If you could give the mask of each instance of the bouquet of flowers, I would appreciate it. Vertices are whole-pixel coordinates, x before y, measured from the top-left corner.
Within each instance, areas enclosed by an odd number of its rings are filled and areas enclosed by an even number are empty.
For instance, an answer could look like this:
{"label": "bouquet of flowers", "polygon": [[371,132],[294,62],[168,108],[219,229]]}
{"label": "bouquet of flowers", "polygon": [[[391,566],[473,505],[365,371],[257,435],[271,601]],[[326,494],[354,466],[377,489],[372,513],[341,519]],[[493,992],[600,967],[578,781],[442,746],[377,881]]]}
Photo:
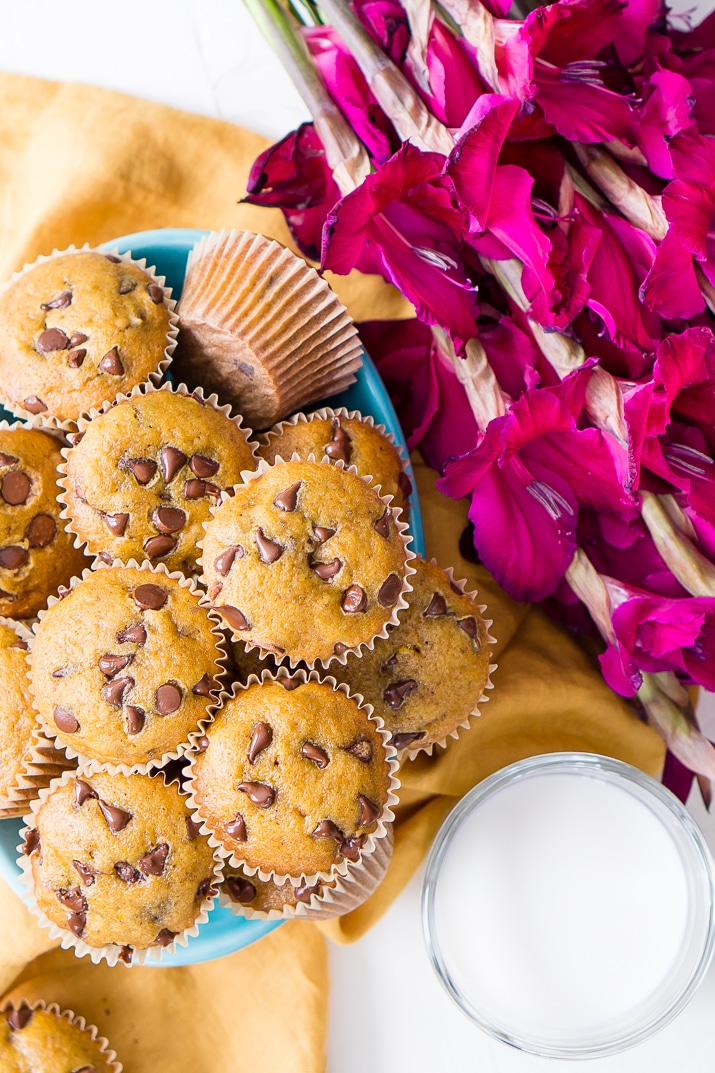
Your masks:
{"label": "bouquet of flowers", "polygon": [[541,601],[571,629],[601,634],[601,671],[612,688],[633,701],[667,741],[670,785],[685,796],[695,773],[709,801],[709,780],[715,778],[715,748],[699,729],[685,685],[715,686],[715,13],[695,28],[669,14],[661,0],[563,0],[508,19],[509,0],[294,0],[246,0],[292,74],[314,118],[257,158],[248,181],[248,202],[281,207],[299,249],[327,270],[379,273],[415,305],[415,320],[363,324],[360,332],[394,399],[409,440],[441,474],[439,488],[450,497],[470,496],[475,552],[507,592],[518,600]]}

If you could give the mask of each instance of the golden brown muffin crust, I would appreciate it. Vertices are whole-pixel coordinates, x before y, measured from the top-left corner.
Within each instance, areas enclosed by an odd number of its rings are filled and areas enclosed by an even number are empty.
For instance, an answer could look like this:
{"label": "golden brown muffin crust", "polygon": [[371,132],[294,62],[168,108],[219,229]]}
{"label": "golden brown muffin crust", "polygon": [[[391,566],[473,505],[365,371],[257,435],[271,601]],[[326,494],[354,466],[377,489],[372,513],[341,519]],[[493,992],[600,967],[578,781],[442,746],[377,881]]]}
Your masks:
{"label": "golden brown muffin crust", "polygon": [[117,1069],[98,1040],[93,1038],[91,1031],[70,1020],[68,1014],[49,1009],[32,1009],[24,1004],[16,1007],[6,1006],[0,1014],[0,1068],[3,1073],[79,1073],[92,1070],[96,1073]]}
{"label": "golden brown muffin crust", "polygon": [[38,721],[31,702],[28,676],[27,643],[8,625],[0,623],[0,800],[7,795],[9,789],[15,785],[29,757],[31,747],[33,743],[32,731]]}

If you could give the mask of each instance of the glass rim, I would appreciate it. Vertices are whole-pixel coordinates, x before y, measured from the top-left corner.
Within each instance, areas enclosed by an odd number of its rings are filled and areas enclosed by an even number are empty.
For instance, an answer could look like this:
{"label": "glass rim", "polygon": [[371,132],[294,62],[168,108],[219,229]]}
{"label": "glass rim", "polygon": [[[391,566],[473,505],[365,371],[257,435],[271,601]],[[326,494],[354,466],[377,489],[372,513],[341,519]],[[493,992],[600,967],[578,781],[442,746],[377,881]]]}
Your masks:
{"label": "glass rim", "polygon": [[[465,1015],[489,1035],[518,1050],[541,1057],[567,1059],[592,1059],[620,1053],[644,1041],[662,1029],[678,1015],[692,998],[708,968],[715,948],[715,869],[705,838],[694,820],[679,800],[659,782],[625,762],[596,753],[566,751],[538,755],[515,762],[489,776],[472,788],[452,809],[437,832],[428,855],[422,890],[421,909],[423,935],[432,966],[445,989]],[[634,1021],[634,1027],[608,1039],[579,1042],[536,1039],[532,1036],[507,1030],[476,1009],[452,980],[440,949],[435,918],[434,897],[442,859],[453,834],[465,816],[506,786],[521,779],[551,769],[581,774],[602,773],[629,793],[635,794],[631,784],[650,795],[677,821],[670,833],[680,850],[687,853],[701,880],[700,888],[707,892],[699,909],[707,913],[707,925],[701,951],[685,984],[676,993],[668,995],[661,1009],[646,1020]]]}

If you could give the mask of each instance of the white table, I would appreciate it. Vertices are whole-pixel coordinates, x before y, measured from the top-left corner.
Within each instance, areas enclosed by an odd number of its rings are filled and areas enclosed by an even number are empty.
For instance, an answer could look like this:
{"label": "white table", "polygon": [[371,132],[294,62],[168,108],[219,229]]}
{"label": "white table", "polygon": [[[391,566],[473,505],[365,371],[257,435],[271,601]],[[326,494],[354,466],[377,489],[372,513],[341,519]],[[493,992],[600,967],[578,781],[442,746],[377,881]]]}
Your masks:
{"label": "white table", "polygon": [[[83,81],[227,120],[278,139],[309,116],[286,75],[238,0],[174,0],[170,3],[124,0],[118,4],[102,0],[0,0],[0,69],[53,79]],[[535,1073],[540,1070],[584,1070],[583,1064],[572,1062],[554,1063],[517,1053],[483,1035],[454,1006],[433,974],[422,940],[419,910],[420,873],[371,932],[355,945],[330,948],[332,982],[329,1045],[329,1073]],[[715,1059],[715,965],[696,996],[681,1016],[653,1040],[622,1056],[600,1060],[589,1067],[601,1073],[711,1073]],[[715,849],[715,823],[691,797],[691,805]],[[709,730],[715,732],[715,704],[707,697]],[[673,4],[676,9],[691,7],[690,0]]]}

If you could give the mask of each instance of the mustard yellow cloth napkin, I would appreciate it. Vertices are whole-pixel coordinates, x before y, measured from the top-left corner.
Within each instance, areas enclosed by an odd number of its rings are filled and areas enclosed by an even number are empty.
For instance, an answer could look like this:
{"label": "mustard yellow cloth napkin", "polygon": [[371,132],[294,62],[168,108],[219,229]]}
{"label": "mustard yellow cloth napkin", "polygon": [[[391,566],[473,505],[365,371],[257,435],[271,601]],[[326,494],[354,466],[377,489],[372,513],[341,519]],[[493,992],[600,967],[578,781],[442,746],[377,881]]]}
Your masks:
{"label": "mustard yellow cloth napkin", "polygon": [[[227,124],[96,89],[0,74],[0,280],[40,254],[86,242],[96,244],[129,232],[162,227],[241,228],[257,230],[288,242],[281,214],[239,205],[251,162],[266,143],[261,138]],[[55,948],[14,894],[0,882],[0,994],[55,1001],[84,1015],[109,1037],[129,1073],[203,1073],[220,1068],[280,1069],[284,1073],[319,1073],[323,1069],[328,982],[324,941],[316,926],[291,922],[254,946],[222,960],[188,968],[107,969]],[[466,505],[447,500],[434,489],[434,474],[420,465],[416,467],[429,553],[477,588],[494,622],[496,671],[493,696],[471,728],[432,758],[417,759],[403,767],[393,860],[384,883],[364,906],[344,918],[320,926],[333,940],[352,941],[364,933],[403,888],[424,855],[441,820],[457,799],[480,779],[510,762],[541,752],[575,749],[611,754],[656,775],[664,762],[661,742],[602,681],[597,667],[579,645],[536,609],[512,603],[483,569],[461,559],[457,542],[466,523]],[[410,316],[412,311],[394,290],[372,276],[332,280],[355,319]]]}

